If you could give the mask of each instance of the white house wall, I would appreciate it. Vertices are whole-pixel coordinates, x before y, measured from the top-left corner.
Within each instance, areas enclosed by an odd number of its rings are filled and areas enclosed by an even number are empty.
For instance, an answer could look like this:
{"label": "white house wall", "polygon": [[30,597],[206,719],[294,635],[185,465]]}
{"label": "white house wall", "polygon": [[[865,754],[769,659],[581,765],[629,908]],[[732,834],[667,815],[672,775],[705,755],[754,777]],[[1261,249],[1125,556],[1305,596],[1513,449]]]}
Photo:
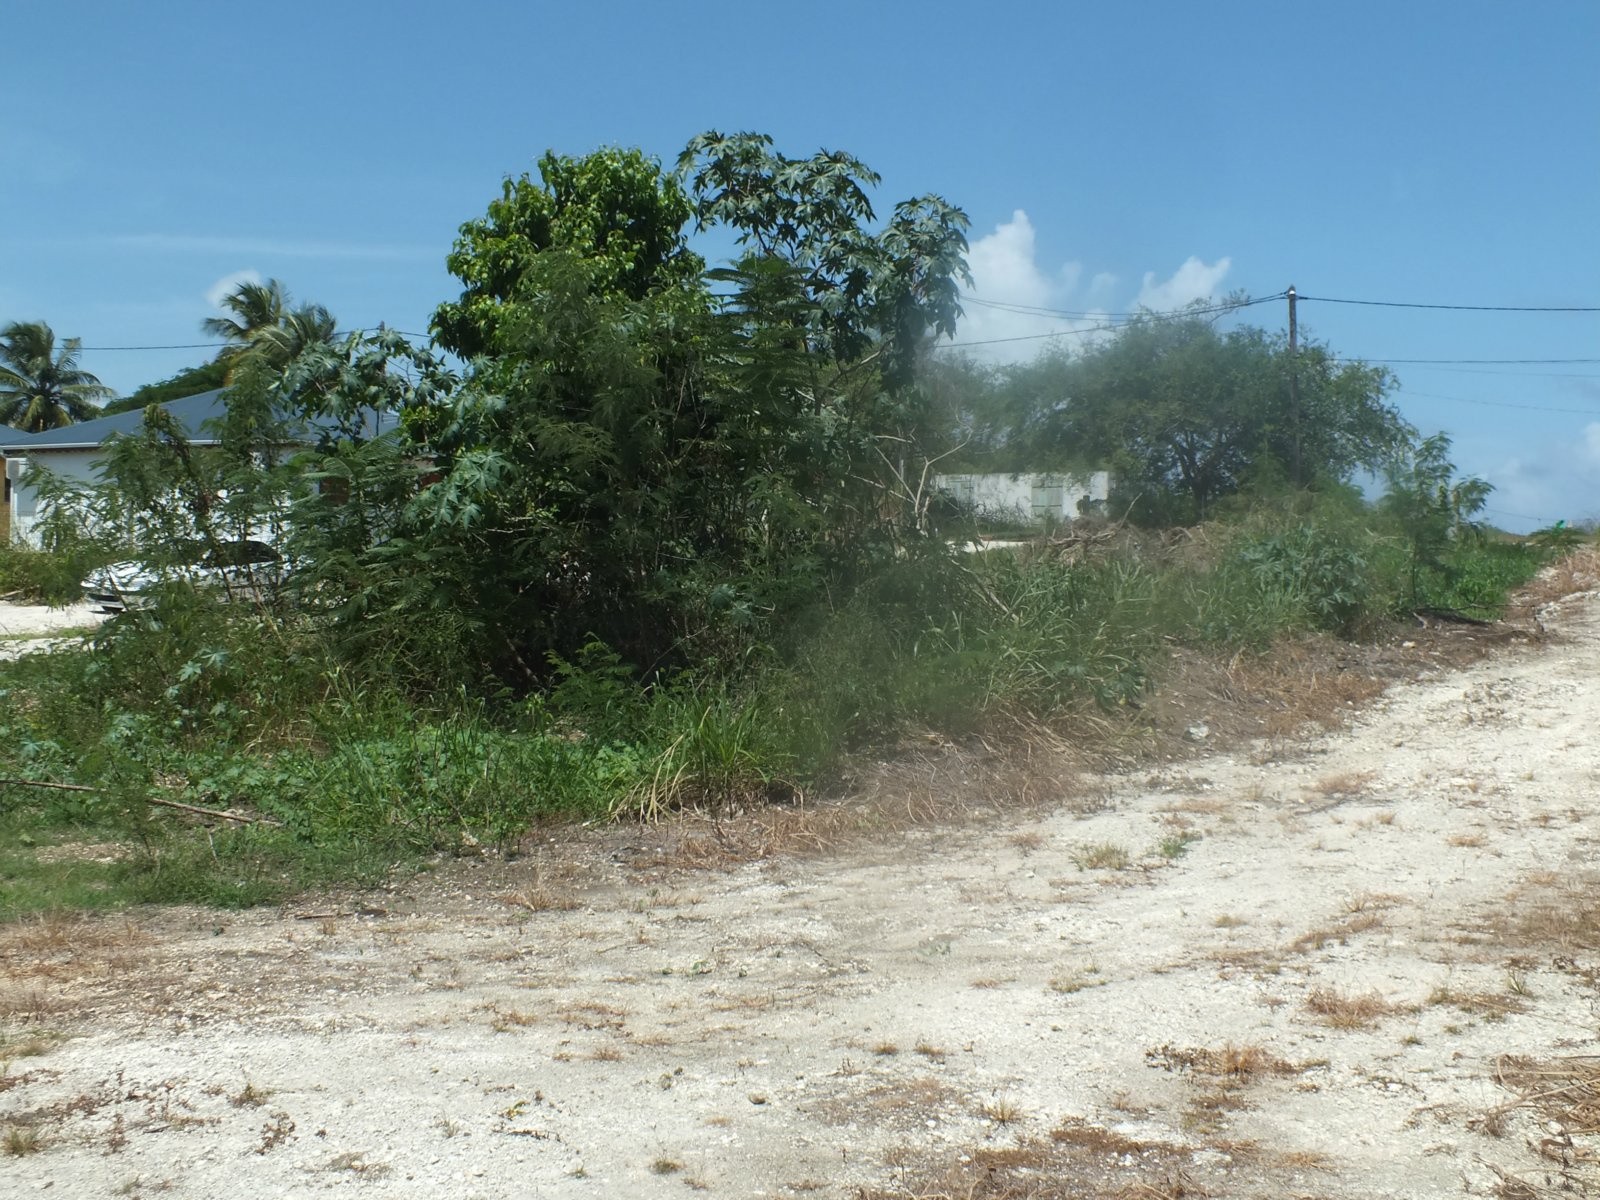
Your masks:
{"label": "white house wall", "polygon": [[1083,501],[1103,505],[1109,497],[1109,472],[1103,471],[1080,475],[1057,473],[977,474],[953,474],[935,476],[934,487],[980,513],[1000,517],[1019,516],[1025,520],[1071,521],[1083,514]]}
{"label": "white house wall", "polygon": [[39,453],[32,457],[8,457],[5,461],[6,473],[11,482],[11,538],[36,547],[39,543],[37,527],[41,515],[37,488],[23,480],[33,460],[59,478],[71,482],[87,484],[97,482],[100,476],[93,464],[104,455],[102,449],[66,450]]}

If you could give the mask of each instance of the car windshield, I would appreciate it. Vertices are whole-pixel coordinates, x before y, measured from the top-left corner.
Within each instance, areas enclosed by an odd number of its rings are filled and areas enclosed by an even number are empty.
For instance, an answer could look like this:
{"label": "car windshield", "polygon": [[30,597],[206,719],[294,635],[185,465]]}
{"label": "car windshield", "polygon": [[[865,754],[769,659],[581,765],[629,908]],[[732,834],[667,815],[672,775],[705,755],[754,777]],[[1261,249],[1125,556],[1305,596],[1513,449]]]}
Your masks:
{"label": "car windshield", "polygon": [[205,566],[226,567],[277,562],[280,556],[273,548],[259,541],[247,540],[219,545],[204,557]]}

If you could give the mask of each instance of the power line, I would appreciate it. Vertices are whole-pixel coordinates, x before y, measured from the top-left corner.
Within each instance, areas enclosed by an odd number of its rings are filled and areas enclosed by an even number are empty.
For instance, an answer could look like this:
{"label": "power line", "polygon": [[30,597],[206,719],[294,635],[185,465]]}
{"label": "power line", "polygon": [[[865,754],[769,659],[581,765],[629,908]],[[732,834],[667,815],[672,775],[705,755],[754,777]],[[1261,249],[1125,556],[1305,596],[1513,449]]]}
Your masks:
{"label": "power line", "polygon": [[[165,344],[153,345],[91,346],[78,346],[80,352],[164,351],[168,350],[246,348],[249,343],[233,342],[216,343]],[[362,329],[336,332],[332,337],[336,340],[377,331]],[[419,338],[430,338],[432,335],[392,329],[385,327],[385,331],[399,334],[406,337]]]}
{"label": "power line", "polygon": [[1401,358],[1371,358],[1359,360],[1365,362],[1385,364],[1453,364],[1508,365],[1571,365],[1582,364],[1587,365],[1600,364],[1600,358],[1533,358],[1511,359],[1473,358],[1449,359]]}
{"label": "power line", "polygon": [[1172,319],[1230,311],[1234,309],[1284,298],[1284,291],[1270,295],[1252,298],[1242,302],[1225,301],[1205,306],[1163,311],[1144,309],[1121,312],[1090,310],[1068,310],[990,300],[973,295],[961,296],[962,303],[1023,315],[1102,321],[1110,320],[1155,319]]}
{"label": "power line", "polygon": [[1487,400],[1420,392],[1402,387],[1400,394],[1402,398],[1407,396],[1451,402],[1523,410],[1562,413],[1589,416],[1600,419],[1600,410],[1546,406],[1542,405],[1522,404],[1506,401]]}
{"label": "power line", "polygon": [[1526,514],[1515,513],[1504,510],[1485,507],[1483,511],[1505,517],[1542,522],[1553,522],[1556,518]]}
{"label": "power line", "polygon": [[220,349],[240,343],[194,343],[189,344],[102,346],[80,346],[78,350],[88,352],[106,352],[199,349]]}
{"label": "power line", "polygon": [[[1157,312],[1145,311],[1120,315],[1130,319],[1120,323],[1102,324],[1078,329],[1058,330],[1045,333],[947,343],[936,348],[941,350],[975,346],[1038,340],[1055,337],[1078,336],[1101,332],[1114,332],[1145,321],[1158,320],[1173,320],[1233,311],[1260,304],[1282,300],[1284,293],[1270,295],[1210,306]],[[1102,320],[1120,314],[1095,314]],[[1060,313],[1053,313],[1049,315],[1065,315]],[[1046,315],[1040,313],[1024,315]]]}
{"label": "power line", "polygon": [[1457,311],[1574,313],[1600,313],[1600,306],[1524,306],[1441,304],[1323,297],[1300,295],[1297,299],[1305,301],[1352,305]]}

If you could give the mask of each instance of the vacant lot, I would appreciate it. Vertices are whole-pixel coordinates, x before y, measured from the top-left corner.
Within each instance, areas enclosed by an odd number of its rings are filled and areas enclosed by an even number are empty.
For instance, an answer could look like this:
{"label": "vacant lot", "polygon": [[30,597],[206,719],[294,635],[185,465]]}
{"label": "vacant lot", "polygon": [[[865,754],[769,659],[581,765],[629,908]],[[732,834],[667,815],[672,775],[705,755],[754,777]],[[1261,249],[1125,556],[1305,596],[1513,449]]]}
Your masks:
{"label": "vacant lot", "polygon": [[306,899],[291,909],[232,914],[190,910],[30,922],[1,929],[0,1193],[61,1195],[583,1197],[712,1195],[870,1197],[1521,1197],[1598,1192],[1600,904],[1593,865],[1600,828],[1600,614],[1574,599],[1544,615],[1553,637],[1394,689],[1343,733],[1195,758],[1175,769],[1082,780],[1043,814],[979,811],[963,824],[858,838],[849,849],[699,870],[673,864],[670,830],[567,831],[517,861],[461,860],[386,892]]}

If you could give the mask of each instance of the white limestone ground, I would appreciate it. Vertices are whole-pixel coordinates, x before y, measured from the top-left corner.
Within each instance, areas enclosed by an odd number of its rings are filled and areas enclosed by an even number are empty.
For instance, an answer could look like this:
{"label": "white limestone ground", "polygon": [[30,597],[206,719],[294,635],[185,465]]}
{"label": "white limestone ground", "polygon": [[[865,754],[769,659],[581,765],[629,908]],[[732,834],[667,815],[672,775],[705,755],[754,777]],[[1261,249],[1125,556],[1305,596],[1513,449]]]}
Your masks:
{"label": "white limestone ground", "polygon": [[304,899],[285,911],[174,910],[0,929],[0,1009],[14,1057],[0,1079],[0,1149],[34,1140],[31,1153],[0,1157],[0,1196],[411,1197],[1083,1196],[1374,1197],[1485,1196],[1600,1191],[1597,1138],[1518,1098],[1516,1055],[1541,1062],[1596,1054],[1600,932],[1568,917],[1590,897],[1600,816],[1600,607],[1573,600],[1544,616],[1557,638],[1393,690],[1351,727],[1274,758],[1264,747],[1197,758],[1176,772],[1112,777],[1095,805],[890,835],[846,852],[644,879],[618,861],[616,834],[513,862],[460,862],[382,893]]}
{"label": "white limestone ground", "polygon": [[52,648],[64,636],[96,626],[105,618],[84,604],[59,607],[14,604],[0,601],[0,659],[14,658],[21,654]]}

